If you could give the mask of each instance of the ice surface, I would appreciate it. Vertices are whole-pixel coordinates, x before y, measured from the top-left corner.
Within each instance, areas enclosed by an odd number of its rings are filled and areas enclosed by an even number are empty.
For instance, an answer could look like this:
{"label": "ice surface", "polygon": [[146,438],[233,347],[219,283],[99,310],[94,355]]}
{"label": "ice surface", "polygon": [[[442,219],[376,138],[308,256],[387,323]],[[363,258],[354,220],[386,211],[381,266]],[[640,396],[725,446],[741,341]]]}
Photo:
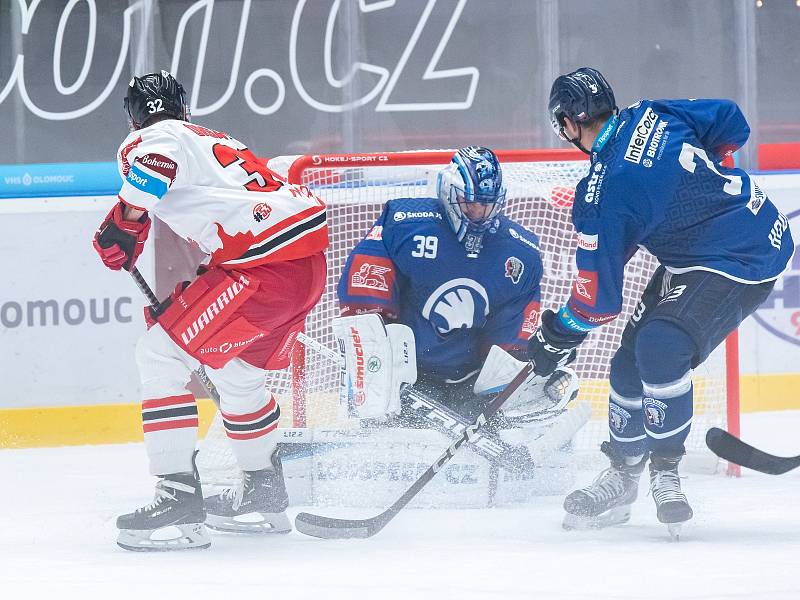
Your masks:
{"label": "ice surface", "polygon": [[[0,451],[0,598],[154,599],[167,596],[174,599],[222,598],[346,600],[421,599],[698,599],[800,599],[800,511],[798,507],[800,470],[776,477],[746,471],[742,479],[693,475],[682,482],[695,511],[695,519],[685,526],[681,543],[670,542],[665,527],[657,522],[644,480],[632,520],[627,526],[596,532],[564,532],[560,527],[562,497],[551,496],[527,508],[478,510],[411,510],[403,512],[376,537],[368,540],[323,541],[298,534],[260,538],[214,534],[211,550],[140,554],[123,551],[115,545],[115,517],[151,500],[154,480],[147,475],[142,445]],[[743,438],[767,451],[791,455],[800,453],[800,412],[744,415]],[[319,509],[333,516],[369,516],[372,511],[346,510]],[[581,485],[593,477],[587,472],[578,479]]]}

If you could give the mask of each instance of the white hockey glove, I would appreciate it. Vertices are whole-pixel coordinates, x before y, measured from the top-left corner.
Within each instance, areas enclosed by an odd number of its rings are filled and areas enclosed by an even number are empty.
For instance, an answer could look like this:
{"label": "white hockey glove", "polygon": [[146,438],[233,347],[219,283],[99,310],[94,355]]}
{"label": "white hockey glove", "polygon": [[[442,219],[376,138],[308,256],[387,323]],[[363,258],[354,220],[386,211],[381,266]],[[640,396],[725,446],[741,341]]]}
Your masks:
{"label": "white hockey glove", "polygon": [[340,408],[346,417],[358,419],[384,417],[389,414],[400,414],[400,393],[404,384],[413,384],[417,377],[415,342],[413,332],[408,326],[396,324],[384,325],[382,318],[377,313],[335,318],[332,325],[342,359],[340,383]]}
{"label": "white hockey glove", "polygon": [[[517,393],[503,405],[503,413],[517,424],[523,425],[527,422],[539,421],[543,418],[556,415],[572,400],[578,395],[579,383],[577,375],[569,367],[558,367],[550,376],[533,378],[522,389],[522,393]],[[480,396],[501,391],[525,365],[498,346],[492,346],[473,388],[474,392]]]}

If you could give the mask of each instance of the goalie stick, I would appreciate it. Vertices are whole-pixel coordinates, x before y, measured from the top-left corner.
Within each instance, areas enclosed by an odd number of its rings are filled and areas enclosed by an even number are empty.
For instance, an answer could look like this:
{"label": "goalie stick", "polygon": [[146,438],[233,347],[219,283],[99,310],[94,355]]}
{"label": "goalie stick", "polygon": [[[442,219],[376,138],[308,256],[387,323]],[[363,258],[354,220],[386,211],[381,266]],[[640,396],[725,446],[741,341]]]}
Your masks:
{"label": "goalie stick", "polygon": [[337,519],[304,512],[299,513],[295,520],[295,528],[306,535],[327,539],[368,538],[382,530],[435,476],[453,457],[464,443],[473,439],[475,435],[500,408],[531,376],[535,377],[532,363],[527,363],[509,384],[485,407],[472,424],[465,428],[460,437],[455,440],[443,453],[406,491],[402,496],[383,512],[373,517],[365,519]]}
{"label": "goalie stick", "polygon": [[706,433],[706,443],[709,449],[721,458],[728,461],[759,472],[772,475],[780,475],[800,466],[800,456],[788,457],[782,457],[769,454],[751,446],[723,429],[713,427]]}
{"label": "goalie stick", "polygon": [[[154,310],[159,311],[161,304],[154,292],[136,267],[133,267],[130,271],[131,276]],[[208,393],[218,409],[220,405],[220,400],[218,392],[205,371],[202,364],[193,373]]]}
{"label": "goalie stick", "polygon": [[[516,445],[505,441],[496,432],[478,431],[466,444],[475,452],[492,463],[511,472],[522,475],[531,473],[536,466],[528,448],[522,445]],[[433,429],[452,439],[457,439],[466,427],[472,423],[462,415],[448,408],[411,385],[406,385],[401,392],[401,398],[406,400],[416,416],[424,420]],[[302,333],[297,333],[297,341],[337,363],[341,361],[340,355],[314,339]]]}

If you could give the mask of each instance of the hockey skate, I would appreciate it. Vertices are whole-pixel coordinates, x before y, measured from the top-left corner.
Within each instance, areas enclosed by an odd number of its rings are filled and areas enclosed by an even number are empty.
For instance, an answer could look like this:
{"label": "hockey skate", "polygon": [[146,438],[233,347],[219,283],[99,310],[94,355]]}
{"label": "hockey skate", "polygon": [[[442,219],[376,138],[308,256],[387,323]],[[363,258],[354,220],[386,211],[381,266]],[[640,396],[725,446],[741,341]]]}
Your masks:
{"label": "hockey skate", "polygon": [[647,459],[646,453],[637,464],[628,465],[624,457],[615,454],[609,442],[602,442],[601,451],[608,456],[611,466],[599,474],[590,486],[572,492],[565,498],[564,507],[566,514],[563,521],[563,528],[567,530],[602,528],[625,523],[631,518],[631,504],[637,499],[639,479]]}
{"label": "hockey skate", "polygon": [[131,513],[119,516],[116,523],[119,530],[117,542],[120,547],[133,551],[163,551],[202,548],[208,548],[212,542],[204,523],[206,517],[200,481],[195,473],[177,473],[163,476],[157,483],[153,502]]}
{"label": "hockey skate", "polygon": [[682,524],[692,518],[693,512],[684,494],[682,493],[678,468],[682,455],[674,456],[662,456],[654,453],[651,457],[650,470],[650,490],[657,508],[657,517],[660,522],[666,524],[671,538],[677,541],[680,536]]}
{"label": "hockey skate", "polygon": [[239,485],[225,490],[219,494],[205,499],[207,512],[206,524],[210,529],[238,533],[287,533],[291,531],[291,525],[285,511],[288,506],[288,498],[280,461],[276,452],[272,458],[274,469],[266,469],[255,471],[244,471]]}

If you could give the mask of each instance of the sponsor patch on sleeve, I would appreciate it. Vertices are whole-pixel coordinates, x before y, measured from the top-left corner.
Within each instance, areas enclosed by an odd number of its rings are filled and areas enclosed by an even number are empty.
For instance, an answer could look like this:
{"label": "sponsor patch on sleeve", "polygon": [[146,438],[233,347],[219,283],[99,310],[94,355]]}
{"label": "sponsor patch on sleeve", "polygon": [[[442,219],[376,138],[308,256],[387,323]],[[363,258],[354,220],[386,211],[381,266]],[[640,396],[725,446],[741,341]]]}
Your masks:
{"label": "sponsor patch on sleeve", "polygon": [[160,175],[164,178],[168,180],[170,186],[175,179],[177,172],[177,164],[171,159],[158,153],[150,153],[136,159],[136,163],[141,163],[146,169],[154,172]]}
{"label": "sponsor patch on sleeve", "polygon": [[598,234],[592,234],[592,235],[578,232],[578,248],[589,251],[593,251],[597,250],[598,246]]}
{"label": "sponsor patch on sleeve", "polygon": [[348,283],[348,295],[369,296],[382,299],[387,301],[391,299],[393,287],[396,275],[394,263],[389,258],[363,255],[356,255],[351,266]]}
{"label": "sponsor patch on sleeve", "polygon": [[586,271],[580,269],[573,283],[572,292],[575,297],[585,304],[592,307],[596,306],[598,281],[597,272],[593,271]]}
{"label": "sponsor patch on sleeve", "polygon": [[365,239],[380,241],[382,240],[382,232],[383,226],[379,225],[376,225],[371,228]]}
{"label": "sponsor patch on sleeve", "polygon": [[531,335],[535,332],[539,325],[540,313],[540,301],[532,301],[527,304],[523,313],[525,316],[519,332],[518,337],[522,339],[529,339]]}

